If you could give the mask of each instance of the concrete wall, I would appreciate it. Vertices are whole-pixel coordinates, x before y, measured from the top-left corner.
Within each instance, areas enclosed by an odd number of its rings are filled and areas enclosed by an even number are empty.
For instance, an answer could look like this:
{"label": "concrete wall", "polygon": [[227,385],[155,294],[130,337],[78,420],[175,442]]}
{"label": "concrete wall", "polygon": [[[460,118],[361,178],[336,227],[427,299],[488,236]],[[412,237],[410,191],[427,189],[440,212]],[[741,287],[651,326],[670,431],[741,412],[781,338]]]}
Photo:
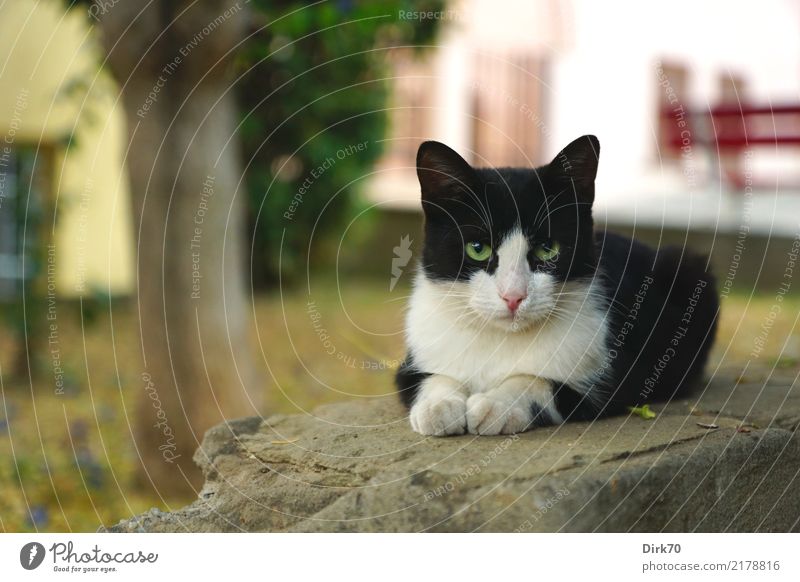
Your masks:
{"label": "concrete wall", "polygon": [[[690,252],[711,255],[711,268],[718,280],[720,289],[724,287],[728,293],[748,295],[755,292],[774,293],[783,281],[787,262],[787,253],[796,247],[796,240],[790,236],[756,232],[718,231],[692,228],[688,226],[665,226],[609,221],[603,215],[595,215],[596,229],[616,232],[633,237],[654,247],[673,245],[686,248]],[[389,282],[394,248],[405,235],[411,238],[412,259],[399,278],[398,292],[412,282],[414,270],[422,250],[422,213],[411,209],[384,208],[374,210],[375,227],[369,240],[345,249],[343,255],[349,257],[339,265],[345,276],[366,275]],[[800,293],[800,289],[792,288],[791,293]]]}

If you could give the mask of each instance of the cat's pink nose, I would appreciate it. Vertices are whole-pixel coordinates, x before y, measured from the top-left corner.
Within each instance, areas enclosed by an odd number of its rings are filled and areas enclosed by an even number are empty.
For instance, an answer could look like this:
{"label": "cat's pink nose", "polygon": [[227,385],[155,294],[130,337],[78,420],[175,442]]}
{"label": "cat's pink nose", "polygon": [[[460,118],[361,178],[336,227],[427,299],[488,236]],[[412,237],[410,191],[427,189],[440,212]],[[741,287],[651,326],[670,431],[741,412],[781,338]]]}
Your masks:
{"label": "cat's pink nose", "polygon": [[502,295],[502,298],[506,303],[509,309],[512,313],[516,312],[519,306],[525,299],[528,295],[514,294],[511,293]]}

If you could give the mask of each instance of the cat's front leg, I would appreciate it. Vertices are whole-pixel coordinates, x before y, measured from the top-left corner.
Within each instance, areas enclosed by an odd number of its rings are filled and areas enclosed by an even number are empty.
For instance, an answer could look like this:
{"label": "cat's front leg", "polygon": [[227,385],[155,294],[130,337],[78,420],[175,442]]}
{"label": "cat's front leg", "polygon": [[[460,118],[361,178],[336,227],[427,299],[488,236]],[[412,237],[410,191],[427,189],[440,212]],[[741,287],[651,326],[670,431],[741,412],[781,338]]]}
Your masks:
{"label": "cat's front leg", "polygon": [[495,388],[485,392],[474,394],[467,399],[467,409],[466,414],[468,431],[473,434],[487,435],[508,434],[523,432],[536,426],[543,426],[562,423],[563,419],[556,408],[553,396],[553,389],[551,381],[533,376],[520,375],[508,378]]}
{"label": "cat's front leg", "polygon": [[463,434],[466,429],[466,411],[467,395],[465,387],[455,380],[446,376],[434,374],[425,378],[419,386],[419,390],[410,411],[410,421],[413,430],[424,435],[442,436]]}

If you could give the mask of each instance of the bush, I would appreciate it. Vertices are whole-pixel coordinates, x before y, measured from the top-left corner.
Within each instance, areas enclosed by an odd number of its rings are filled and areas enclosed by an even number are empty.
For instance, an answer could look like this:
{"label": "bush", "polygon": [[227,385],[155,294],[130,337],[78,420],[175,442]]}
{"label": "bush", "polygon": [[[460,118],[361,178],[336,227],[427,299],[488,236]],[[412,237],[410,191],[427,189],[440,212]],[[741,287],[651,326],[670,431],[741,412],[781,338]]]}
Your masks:
{"label": "bush", "polygon": [[326,238],[339,233],[354,211],[354,190],[381,154],[380,141],[385,135],[388,69],[386,56],[392,47],[430,44],[438,21],[399,19],[400,10],[442,10],[442,1],[408,2],[394,0],[378,2],[328,2],[310,7],[299,1],[257,0],[254,4],[263,25],[250,39],[238,60],[239,71],[245,75],[238,86],[243,116],[242,133],[248,193],[252,276],[257,288],[276,283],[279,265],[284,283],[304,273],[307,253],[318,258]]}

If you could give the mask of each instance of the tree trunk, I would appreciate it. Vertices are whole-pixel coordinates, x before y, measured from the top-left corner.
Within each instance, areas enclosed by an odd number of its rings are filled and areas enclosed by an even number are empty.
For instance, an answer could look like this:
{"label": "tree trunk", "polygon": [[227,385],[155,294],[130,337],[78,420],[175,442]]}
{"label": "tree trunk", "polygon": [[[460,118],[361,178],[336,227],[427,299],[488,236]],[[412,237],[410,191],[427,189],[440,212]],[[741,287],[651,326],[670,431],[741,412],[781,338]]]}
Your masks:
{"label": "tree trunk", "polygon": [[207,0],[192,3],[157,0],[143,9],[139,2],[118,2],[100,17],[110,67],[121,88],[130,137],[127,162],[132,192],[137,250],[137,304],[142,353],[142,375],[130,393],[136,397],[136,445],[143,465],[142,480],[164,495],[183,493],[201,482],[191,458],[205,430],[224,419],[259,413],[261,391],[250,349],[249,309],[244,284],[244,188],[238,192],[241,168],[235,131],[238,120],[228,73],[231,50],[241,38],[247,10],[242,3]]}

